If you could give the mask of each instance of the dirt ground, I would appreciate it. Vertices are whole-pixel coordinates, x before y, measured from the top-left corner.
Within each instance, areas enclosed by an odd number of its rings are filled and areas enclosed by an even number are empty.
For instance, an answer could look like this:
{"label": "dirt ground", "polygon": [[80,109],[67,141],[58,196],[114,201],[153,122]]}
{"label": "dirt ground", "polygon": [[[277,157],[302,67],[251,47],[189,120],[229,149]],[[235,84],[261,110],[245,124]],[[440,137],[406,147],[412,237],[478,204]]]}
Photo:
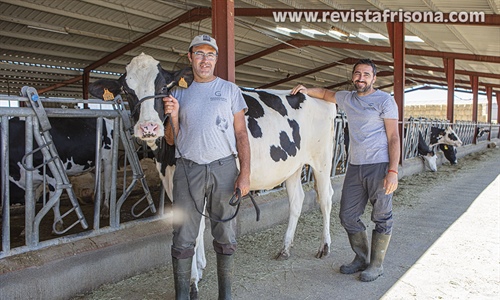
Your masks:
{"label": "dirt ground", "polygon": [[[463,157],[455,167],[447,163],[439,167],[437,172],[427,172],[401,179],[394,198],[394,211],[395,225],[385,264],[385,274],[372,283],[362,283],[357,278],[358,274],[346,275],[339,274],[339,267],[353,258],[345,233],[338,221],[339,202],[333,204],[331,229],[332,239],[332,252],[324,259],[313,258],[320,241],[322,216],[318,211],[301,215],[298,225],[291,259],[284,261],[278,261],[274,259],[282,245],[286,224],[278,225],[259,233],[245,235],[239,238],[238,250],[235,257],[235,279],[233,285],[233,299],[380,299],[409,272],[443,234],[449,228],[464,214],[479,195],[490,183],[497,182],[500,171],[500,151],[498,147]],[[415,293],[405,294],[401,292],[387,296],[383,299],[494,299],[499,292],[500,278],[499,266],[498,201],[500,197],[500,191],[497,187],[492,196],[496,198],[497,209],[492,211],[494,215],[478,225],[483,232],[493,225],[493,248],[490,252],[491,257],[475,258],[491,265],[490,273],[483,273],[484,267],[475,268],[471,266],[464,268],[454,265],[447,265],[441,261],[434,261],[431,266],[426,266],[419,278],[431,273],[438,279],[448,273],[458,274],[458,279],[443,283],[449,288],[432,286],[425,296]],[[173,299],[173,281],[170,258],[166,257],[167,265],[113,284],[105,285],[91,293],[76,296],[72,300],[117,299]],[[217,299],[217,281],[214,251],[207,245],[207,267],[200,285],[200,299]],[[373,228],[369,207],[362,218],[370,233]],[[469,276],[459,276],[464,273],[470,268],[474,273]],[[447,247],[456,248],[452,241],[448,241]],[[470,237],[469,243],[474,244],[474,236]]]}

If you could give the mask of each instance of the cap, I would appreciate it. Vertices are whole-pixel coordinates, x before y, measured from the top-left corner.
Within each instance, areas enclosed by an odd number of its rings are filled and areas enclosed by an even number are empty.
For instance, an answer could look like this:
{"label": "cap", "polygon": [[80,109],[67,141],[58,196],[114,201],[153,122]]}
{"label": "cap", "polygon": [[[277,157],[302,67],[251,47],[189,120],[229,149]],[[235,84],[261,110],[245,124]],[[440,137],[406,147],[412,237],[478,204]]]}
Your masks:
{"label": "cap", "polygon": [[212,46],[216,51],[217,53],[218,51],[218,47],[215,39],[206,34],[202,34],[204,35],[201,35],[194,37],[189,47],[190,50],[193,46],[201,45],[204,44]]}

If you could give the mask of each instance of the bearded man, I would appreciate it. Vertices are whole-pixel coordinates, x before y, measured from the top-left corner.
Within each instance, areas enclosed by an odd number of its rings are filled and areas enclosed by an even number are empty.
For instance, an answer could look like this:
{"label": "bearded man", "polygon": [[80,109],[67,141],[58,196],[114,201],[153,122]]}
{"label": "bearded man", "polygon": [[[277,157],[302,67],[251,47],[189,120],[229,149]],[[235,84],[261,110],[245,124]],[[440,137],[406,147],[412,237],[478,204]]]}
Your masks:
{"label": "bearded man", "polygon": [[[361,59],[354,65],[352,73],[352,81],[356,90],[350,91],[332,91],[322,88],[307,88],[299,84],[292,91],[292,95],[300,92],[323,100],[335,103],[346,113],[349,126],[349,134],[350,144],[348,168],[344,179],[339,217],[342,225],[347,233],[351,247],[355,254],[353,262],[340,266],[340,272],[344,274],[352,274],[361,271],[360,280],[366,282],[375,280],[383,274],[383,263],[390,239],[393,225],[392,206],[392,195],[398,185],[398,168],[400,156],[400,141],[398,129],[398,107],[393,97],[387,93],[376,89],[372,86],[376,81],[376,66],[370,59]],[[370,256],[365,224],[360,218],[363,214],[369,200],[373,208],[371,218],[375,225],[372,233],[371,252]]]}

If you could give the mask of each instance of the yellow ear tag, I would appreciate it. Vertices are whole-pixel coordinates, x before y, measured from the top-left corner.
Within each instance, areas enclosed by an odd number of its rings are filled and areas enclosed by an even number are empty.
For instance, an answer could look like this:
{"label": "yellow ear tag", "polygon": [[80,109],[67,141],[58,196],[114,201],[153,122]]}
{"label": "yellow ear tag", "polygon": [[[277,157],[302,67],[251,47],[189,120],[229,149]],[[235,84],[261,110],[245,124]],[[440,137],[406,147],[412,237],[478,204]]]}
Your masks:
{"label": "yellow ear tag", "polygon": [[112,94],[108,89],[105,88],[103,94],[103,100],[105,101],[109,101],[114,100],[115,96],[114,98],[113,92]]}
{"label": "yellow ear tag", "polygon": [[179,86],[183,88],[187,88],[188,86],[187,82],[185,81],[184,77],[181,77],[178,83],[178,87]]}
{"label": "yellow ear tag", "polygon": [[446,144],[444,147],[445,150],[448,150],[448,146]]}

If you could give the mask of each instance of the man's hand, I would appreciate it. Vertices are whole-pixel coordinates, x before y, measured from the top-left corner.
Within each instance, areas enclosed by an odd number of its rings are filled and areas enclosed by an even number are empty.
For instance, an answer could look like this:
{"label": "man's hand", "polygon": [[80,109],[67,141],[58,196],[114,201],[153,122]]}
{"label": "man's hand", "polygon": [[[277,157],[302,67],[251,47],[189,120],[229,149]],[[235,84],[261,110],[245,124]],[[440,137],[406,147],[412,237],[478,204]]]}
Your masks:
{"label": "man's hand", "polygon": [[300,84],[296,86],[292,89],[291,94],[294,95],[298,93],[299,92],[304,94],[307,95],[307,88],[304,86]]}
{"label": "man's hand", "polygon": [[177,99],[170,95],[171,96],[165,97],[163,98],[164,104],[164,110],[165,114],[171,114],[169,115],[173,118],[177,118],[179,109],[179,104]]}
{"label": "man's hand", "polygon": [[390,172],[385,176],[384,181],[384,187],[386,192],[384,193],[387,195],[392,193],[397,189],[398,185],[398,174],[391,172]]}

